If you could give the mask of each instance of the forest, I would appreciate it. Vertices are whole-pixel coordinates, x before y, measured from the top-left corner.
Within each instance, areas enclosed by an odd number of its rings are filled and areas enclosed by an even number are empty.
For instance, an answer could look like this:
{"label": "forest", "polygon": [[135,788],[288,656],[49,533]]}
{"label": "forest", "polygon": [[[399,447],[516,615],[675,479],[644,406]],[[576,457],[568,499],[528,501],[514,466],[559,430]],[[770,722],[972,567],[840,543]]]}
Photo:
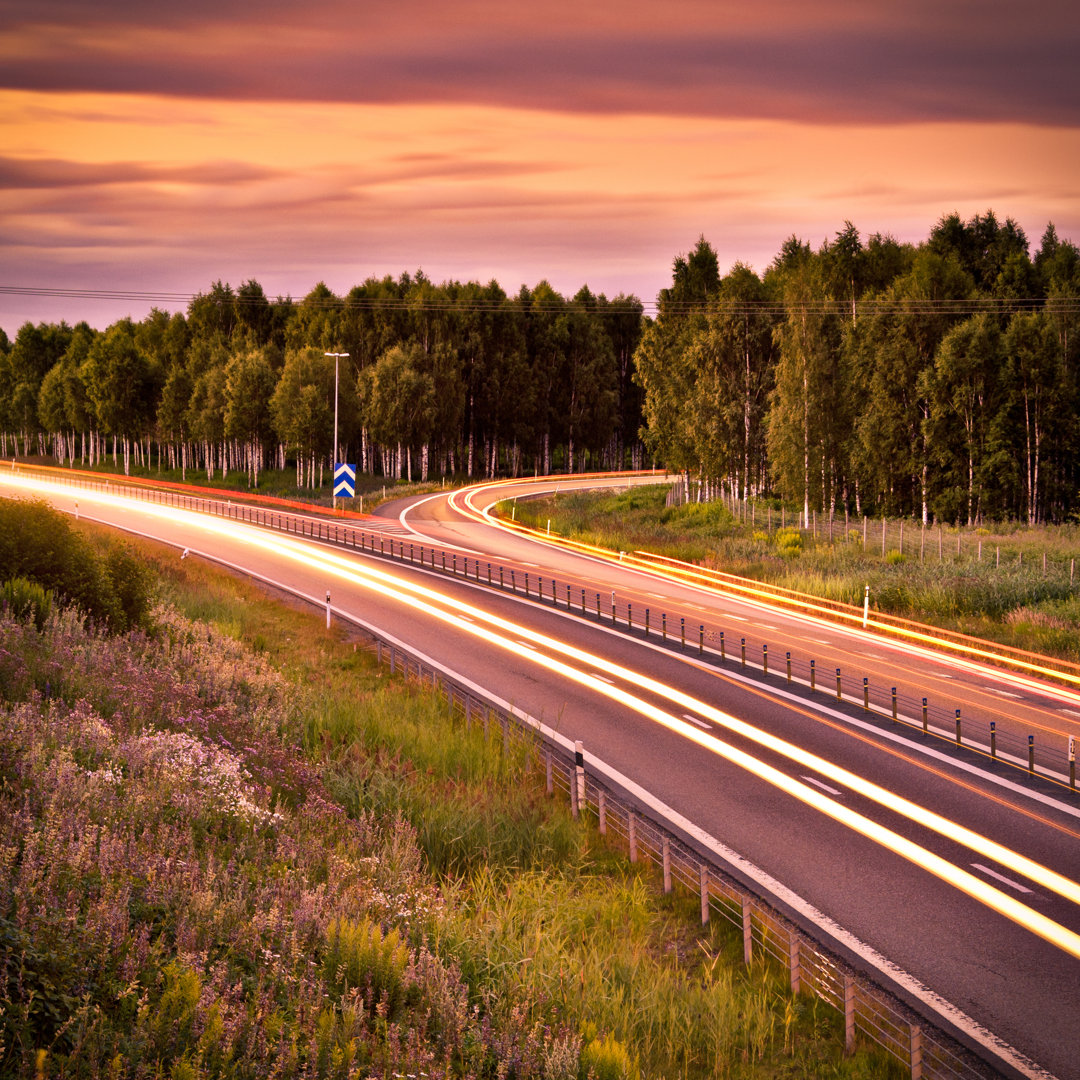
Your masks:
{"label": "forest", "polygon": [[[716,249],[704,238],[673,262],[671,286],[660,291],[652,316],[636,296],[593,294],[586,285],[568,299],[544,282],[510,296],[496,283],[431,282],[422,272],[368,280],[339,297],[320,282],[304,299],[269,298],[254,279],[234,288],[219,281],[192,299],[184,313],[153,309],[143,320],[121,319],[100,332],[85,323],[25,323],[11,342],[0,330],[0,455],[51,456],[62,465],[100,462],[206,473],[243,471],[255,487],[263,469],[295,468],[298,487],[320,488],[334,461],[355,461],[363,472],[395,478],[481,477],[660,465],[695,477],[705,494],[778,499],[802,512],[844,510],[971,524],[984,520],[1066,521],[1080,502],[1080,394],[1076,340],[1080,310],[1080,251],[1048,224],[1035,253],[1022,228],[990,210],[965,222],[956,212],[942,217],[918,245],[875,233],[864,240],[850,221],[817,248],[792,235],[762,274],[739,262],[721,276]],[[339,445],[333,452],[336,363]]]}

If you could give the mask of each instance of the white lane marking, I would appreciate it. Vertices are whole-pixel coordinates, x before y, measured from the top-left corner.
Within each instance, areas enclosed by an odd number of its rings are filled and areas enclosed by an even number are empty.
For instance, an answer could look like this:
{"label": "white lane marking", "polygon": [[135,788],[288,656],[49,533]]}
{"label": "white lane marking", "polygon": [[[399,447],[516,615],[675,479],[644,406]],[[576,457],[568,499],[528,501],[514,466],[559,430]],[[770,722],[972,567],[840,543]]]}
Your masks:
{"label": "white lane marking", "polygon": [[864,659],[881,660],[887,659],[886,658],[876,654],[866,653],[868,654],[864,654]]}
{"label": "white lane marking", "polygon": [[771,630],[775,631],[779,629],[778,627],[768,624],[758,624],[760,629],[764,629]]}
{"label": "white lane marking", "polygon": [[614,680],[599,673],[591,670],[590,675],[599,680],[610,685],[614,685]]}
{"label": "white lane marking", "polygon": [[834,788],[811,776],[803,776],[800,778],[837,797],[843,793],[839,790]]}
{"label": "white lane marking", "polygon": [[1067,708],[1063,708],[1056,710],[1066,715],[1076,718],[1080,718],[1080,711],[1075,710]]}
{"label": "white lane marking", "polygon": [[953,679],[955,676],[951,674],[942,672],[937,672],[932,674],[942,678],[949,679]]}
{"label": "white lane marking", "polygon": [[983,686],[982,689],[999,695],[1000,696],[1017,700],[1022,700],[1022,695],[1006,691],[990,686]]}
{"label": "white lane marking", "polygon": [[474,623],[476,620],[464,615],[460,615],[462,620],[467,622]]}
{"label": "white lane marking", "polygon": [[696,725],[707,730],[712,730],[711,725],[708,723],[687,713],[683,713],[683,718]]}
{"label": "white lane marking", "polygon": [[645,594],[654,598],[663,600],[668,598],[666,595],[652,592],[649,592]]}
{"label": "white lane marking", "polygon": [[990,868],[977,863],[970,864],[975,868],[1020,892],[1026,894],[1033,894],[1032,890],[1017,882],[997,872]]}
{"label": "white lane marking", "polygon": [[826,645],[826,646],[831,645],[831,641],[820,639],[809,639],[819,644]]}
{"label": "white lane marking", "polygon": [[727,618],[733,619],[739,621],[749,622],[750,620],[748,618],[732,614],[728,614]]}
{"label": "white lane marking", "polygon": [[518,640],[516,640],[516,644],[531,651],[536,651],[536,647],[530,643]]}

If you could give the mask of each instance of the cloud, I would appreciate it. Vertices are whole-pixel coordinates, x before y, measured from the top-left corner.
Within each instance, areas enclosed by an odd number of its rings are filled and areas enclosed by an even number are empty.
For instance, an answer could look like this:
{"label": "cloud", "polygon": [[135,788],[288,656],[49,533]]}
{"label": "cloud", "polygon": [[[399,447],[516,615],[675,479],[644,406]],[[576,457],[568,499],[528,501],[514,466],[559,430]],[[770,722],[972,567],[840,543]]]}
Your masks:
{"label": "cloud", "polygon": [[359,5],[327,0],[304,6],[272,2],[253,8],[200,2],[169,7],[114,0],[88,5],[60,0],[39,0],[33,5],[0,3],[0,82],[9,88],[152,94],[248,101],[327,101],[351,103],[460,103],[574,112],[783,118],[817,122],[904,122],[933,119],[1011,120],[1070,125],[1080,122],[1080,80],[1075,79],[1075,59],[1080,51],[1080,17],[1073,2],[1044,0],[1034,6],[916,0],[900,4],[832,0],[808,5],[775,0],[754,5],[684,0],[658,5],[633,0],[598,11],[564,0],[542,6],[472,0],[413,0],[392,5]]}

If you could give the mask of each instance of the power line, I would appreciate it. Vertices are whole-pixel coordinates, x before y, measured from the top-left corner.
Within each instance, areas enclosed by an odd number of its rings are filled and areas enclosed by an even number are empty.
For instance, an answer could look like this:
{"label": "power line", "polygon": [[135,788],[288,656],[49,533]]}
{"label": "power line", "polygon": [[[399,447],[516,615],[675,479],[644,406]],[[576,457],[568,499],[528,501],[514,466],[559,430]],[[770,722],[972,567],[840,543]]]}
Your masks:
{"label": "power line", "polygon": [[[1063,314],[1080,314],[1080,297],[1002,298],[998,297],[885,299],[880,297],[856,300],[824,298],[804,304],[786,304],[775,299],[755,301],[714,299],[706,303],[642,301],[633,296],[609,299],[596,296],[582,306],[589,312],[604,315],[624,315],[638,308],[649,314],[681,315],[722,313],[736,316],[759,315],[780,319],[793,309],[815,314],[840,316],[902,313],[916,315],[970,315],[982,312],[1005,315],[1050,310]],[[0,295],[109,302],[124,301],[147,304],[189,307],[197,301],[225,302],[240,308],[285,306],[290,309],[335,310],[346,312],[505,313],[522,310],[522,299],[512,295],[490,301],[421,296],[379,297],[346,295],[305,299],[227,294],[174,292],[124,289],[55,288],[0,284]],[[575,305],[573,298],[546,302],[529,300],[526,311],[555,314]]]}

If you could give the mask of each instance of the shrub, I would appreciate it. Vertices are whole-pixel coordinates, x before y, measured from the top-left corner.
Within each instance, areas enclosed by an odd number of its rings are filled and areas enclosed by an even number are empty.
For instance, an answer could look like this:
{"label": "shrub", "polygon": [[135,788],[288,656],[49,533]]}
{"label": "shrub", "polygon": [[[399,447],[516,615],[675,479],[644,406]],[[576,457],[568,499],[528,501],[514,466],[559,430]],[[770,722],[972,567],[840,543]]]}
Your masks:
{"label": "shrub", "polygon": [[886,557],[886,564],[895,565],[903,563],[906,559],[906,556],[900,551],[896,549],[888,550]]}
{"label": "shrub", "polygon": [[594,1037],[583,1046],[580,1056],[579,1075],[586,1080],[637,1080],[640,1074],[637,1063],[631,1056],[625,1046],[609,1033],[602,1039]]}
{"label": "shrub", "polygon": [[152,602],[152,580],[149,573],[125,547],[114,542],[107,545],[103,556],[82,536],[73,529],[64,515],[43,503],[0,498],[0,580],[20,577],[52,593],[57,604],[75,606],[93,621],[118,634],[137,627],[149,630]]}
{"label": "shrub", "polygon": [[43,629],[52,605],[53,593],[44,589],[37,583],[22,577],[15,577],[6,581],[0,589],[0,600],[4,609],[10,612],[17,620],[32,621],[40,633]]}
{"label": "shrub", "polygon": [[778,553],[787,558],[796,558],[802,553],[803,543],[802,536],[797,530],[789,528],[782,528],[776,533],[775,540]]}

